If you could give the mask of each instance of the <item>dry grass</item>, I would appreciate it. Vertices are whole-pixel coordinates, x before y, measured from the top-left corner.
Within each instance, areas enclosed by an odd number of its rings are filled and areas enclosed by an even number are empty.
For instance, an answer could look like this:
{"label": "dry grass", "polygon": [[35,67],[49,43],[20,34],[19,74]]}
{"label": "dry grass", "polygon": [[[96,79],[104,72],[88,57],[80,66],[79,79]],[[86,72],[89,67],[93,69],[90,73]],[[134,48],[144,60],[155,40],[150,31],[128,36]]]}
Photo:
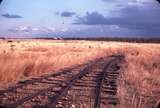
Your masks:
{"label": "dry grass", "polygon": [[117,53],[121,53],[125,54],[126,60],[125,64],[123,64],[124,68],[121,75],[119,79],[118,92],[118,97],[119,95],[121,105],[119,106],[122,108],[128,108],[127,104],[132,108],[150,108],[160,100],[160,44],[148,44],[132,43],[110,42],[103,42],[81,41],[63,41],[41,40],[15,40],[11,41],[5,40],[0,40],[0,82],[1,84],[13,82],[20,80],[27,77],[34,76],[46,73],[55,71],[60,69],[78,64],[84,63],[88,61],[99,57],[113,54]]}
{"label": "dry grass", "polygon": [[4,85],[4,83],[14,82],[18,80],[20,80],[26,77],[34,76],[42,74],[59,70],[61,68],[69,67],[78,64],[84,63],[90,60],[94,59],[103,55],[106,54],[106,53],[102,45],[99,45],[99,43],[80,41],[58,41],[38,40],[4,40],[6,41],[2,40],[0,42],[0,83]]}
{"label": "dry grass", "polygon": [[158,103],[160,99],[160,56],[160,44],[155,45],[151,44],[147,44],[149,45],[140,45],[136,47],[135,46],[131,48],[127,48],[126,53],[126,63],[122,66],[124,66],[124,68],[121,75],[119,85],[119,94],[121,103],[121,107],[124,108],[128,105],[131,107],[129,108],[156,108],[156,102],[158,105]]}

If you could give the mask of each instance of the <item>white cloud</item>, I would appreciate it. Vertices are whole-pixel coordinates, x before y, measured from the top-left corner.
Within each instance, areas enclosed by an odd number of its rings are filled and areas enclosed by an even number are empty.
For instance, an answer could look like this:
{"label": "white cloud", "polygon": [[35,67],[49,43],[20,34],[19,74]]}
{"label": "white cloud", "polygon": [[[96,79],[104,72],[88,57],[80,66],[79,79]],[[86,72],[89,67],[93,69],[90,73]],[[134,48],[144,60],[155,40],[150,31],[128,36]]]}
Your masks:
{"label": "white cloud", "polygon": [[26,26],[15,26],[17,27],[13,27],[7,30],[11,31],[9,32],[22,33],[27,33],[25,32],[32,33],[51,33],[56,32],[56,31],[55,27],[40,27]]}
{"label": "white cloud", "polygon": [[131,0],[133,1],[128,1],[127,5],[128,4],[130,6],[136,6],[143,7],[147,5],[145,4],[150,4],[154,2],[154,0]]}
{"label": "white cloud", "polygon": [[108,27],[112,30],[116,30],[120,29],[120,26],[118,25],[111,25]]}
{"label": "white cloud", "polygon": [[27,26],[16,26],[18,27],[13,27],[8,30],[11,32],[15,32],[28,33],[39,31],[40,29],[35,27]]}
{"label": "white cloud", "polygon": [[68,28],[63,28],[62,27],[61,32],[65,32],[69,30]]}
{"label": "white cloud", "polygon": [[48,32],[55,32],[56,30],[56,28],[54,27],[47,27],[46,30],[47,28]]}

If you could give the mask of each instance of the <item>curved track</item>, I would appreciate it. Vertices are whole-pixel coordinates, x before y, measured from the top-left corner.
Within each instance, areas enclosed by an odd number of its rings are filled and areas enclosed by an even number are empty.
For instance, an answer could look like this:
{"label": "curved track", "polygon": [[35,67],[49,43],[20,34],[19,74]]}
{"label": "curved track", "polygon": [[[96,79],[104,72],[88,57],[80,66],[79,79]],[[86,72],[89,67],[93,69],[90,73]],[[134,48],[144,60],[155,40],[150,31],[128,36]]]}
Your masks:
{"label": "curved track", "polygon": [[28,80],[18,82],[17,84],[5,90],[1,90],[0,93],[0,107],[7,108],[85,108],[83,107],[90,108],[105,108],[109,106],[117,107],[119,103],[116,95],[117,93],[117,87],[116,83],[118,76],[120,68],[120,64],[122,63],[124,59],[124,55],[118,55],[116,56],[112,56],[100,58],[85,64],[80,65],[65,69],[53,74],[45,75],[36,78],[32,78]]}

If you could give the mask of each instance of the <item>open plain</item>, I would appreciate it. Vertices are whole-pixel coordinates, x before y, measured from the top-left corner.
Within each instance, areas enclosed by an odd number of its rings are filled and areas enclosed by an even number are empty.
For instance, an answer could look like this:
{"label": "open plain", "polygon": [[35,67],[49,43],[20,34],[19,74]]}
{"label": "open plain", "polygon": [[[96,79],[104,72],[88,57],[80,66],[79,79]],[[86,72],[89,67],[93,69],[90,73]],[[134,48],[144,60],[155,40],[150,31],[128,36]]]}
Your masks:
{"label": "open plain", "polygon": [[[130,43],[126,42],[102,41],[66,40],[31,40],[10,39],[6,40],[0,40],[0,81],[1,91],[5,90],[9,87],[17,84],[17,82],[39,76],[58,72],[59,70],[64,69],[70,67],[77,66],[82,64],[89,63],[94,60],[101,58],[108,57],[112,55],[124,55],[124,61],[120,64],[121,66],[116,79],[116,95],[119,101],[116,107],[123,108],[128,108],[129,105],[132,108],[153,108],[158,106],[160,102],[160,75],[159,77],[160,71],[160,44],[156,43]],[[80,108],[92,108],[92,105],[87,104],[83,104]],[[72,107],[79,108],[77,104],[75,103],[70,106]],[[0,99],[0,101],[3,100],[3,95]]]}

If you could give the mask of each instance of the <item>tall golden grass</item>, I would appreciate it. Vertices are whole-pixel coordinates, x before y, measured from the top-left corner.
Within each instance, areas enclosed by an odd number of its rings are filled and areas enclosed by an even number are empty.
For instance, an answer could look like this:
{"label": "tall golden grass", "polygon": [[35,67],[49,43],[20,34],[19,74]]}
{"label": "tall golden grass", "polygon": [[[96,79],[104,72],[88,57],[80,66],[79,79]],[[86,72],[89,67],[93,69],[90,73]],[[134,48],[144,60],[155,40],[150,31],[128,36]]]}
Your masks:
{"label": "tall golden grass", "polygon": [[120,99],[120,108],[128,108],[127,104],[131,108],[150,108],[155,106],[153,105],[160,101],[160,44],[150,44],[119,42],[106,42],[100,41],[102,42],[84,41],[66,41],[58,40],[60,41],[46,40],[14,40],[10,41],[6,40],[0,40],[0,83],[1,85],[10,83],[28,77],[40,75],[45,73],[54,72],[62,68],[69,67],[74,65],[81,64],[93,59],[113,54],[125,54],[125,61],[126,61],[123,65],[123,69],[121,70],[121,74],[119,78],[118,91],[118,95]]}
{"label": "tall golden grass", "polygon": [[74,65],[81,64],[101,56],[105,54],[104,49],[103,51],[97,43],[98,46],[94,46],[94,43],[90,42],[79,41],[75,42],[69,41],[57,41],[37,40],[11,40],[13,41],[5,40],[6,41],[2,40],[0,42],[0,81],[1,84],[6,83],[14,82],[21,79],[32,76],[36,76],[42,74],[56,71],[62,68],[69,67]]}
{"label": "tall golden grass", "polygon": [[160,100],[160,55],[160,44],[155,45],[149,44],[143,45],[143,44],[136,47],[133,44],[132,48],[127,48],[126,51],[126,63],[122,66],[124,66],[124,68],[122,72],[118,86],[118,91],[120,99],[121,107],[122,108],[126,108],[126,106],[130,106],[130,108],[156,108],[156,106]]}

